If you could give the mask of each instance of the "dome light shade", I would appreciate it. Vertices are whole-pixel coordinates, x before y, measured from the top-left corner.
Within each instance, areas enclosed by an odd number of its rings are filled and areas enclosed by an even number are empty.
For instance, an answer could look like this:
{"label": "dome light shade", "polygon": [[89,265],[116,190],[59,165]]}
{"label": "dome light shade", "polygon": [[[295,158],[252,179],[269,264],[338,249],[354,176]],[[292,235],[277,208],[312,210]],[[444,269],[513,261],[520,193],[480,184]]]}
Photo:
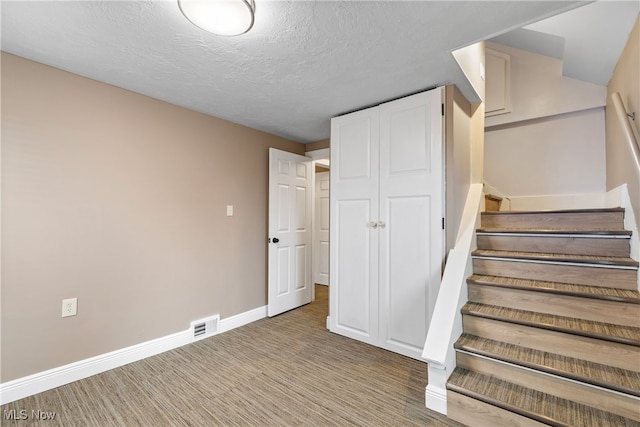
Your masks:
{"label": "dome light shade", "polygon": [[244,34],[252,28],[254,21],[255,4],[254,0],[178,0],[178,4],[181,11],[186,18],[195,25],[204,30],[215,34],[228,36]]}

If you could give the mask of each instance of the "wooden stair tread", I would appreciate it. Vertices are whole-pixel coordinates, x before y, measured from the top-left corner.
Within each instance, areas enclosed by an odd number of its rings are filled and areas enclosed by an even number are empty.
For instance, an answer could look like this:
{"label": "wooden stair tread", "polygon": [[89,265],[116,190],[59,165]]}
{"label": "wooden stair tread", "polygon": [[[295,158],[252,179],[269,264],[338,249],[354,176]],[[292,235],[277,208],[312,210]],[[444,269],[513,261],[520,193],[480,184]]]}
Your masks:
{"label": "wooden stair tread", "polygon": [[580,359],[565,356],[484,338],[473,335],[463,333],[454,346],[458,350],[462,350],[510,363],[526,367],[610,389],[640,397],[640,372],[627,370]]}
{"label": "wooden stair tread", "polygon": [[581,229],[570,229],[566,228],[560,229],[536,228],[519,228],[515,227],[505,228],[497,228],[487,227],[485,228],[479,228],[475,231],[480,234],[516,234],[531,234],[554,235],[561,235],[559,236],[571,235],[590,236],[588,235],[601,236],[631,236],[632,232],[628,230],[596,229],[587,230]]}
{"label": "wooden stair tread", "polygon": [[450,377],[447,385],[447,389],[485,402],[490,404],[549,425],[558,426],[588,426],[592,425],[613,426],[637,426],[637,422],[621,416],[532,389],[460,368],[456,368]]}
{"label": "wooden stair tread", "polygon": [[640,262],[629,257],[631,231],[624,229],[624,208],[522,211],[489,211],[481,213],[481,225],[476,230],[479,248],[472,252],[474,274],[467,278],[469,301],[462,308],[464,332],[454,345],[460,363],[447,382],[453,409],[463,414],[459,419],[470,425],[486,411],[485,423],[500,420],[526,426],[528,422],[560,426],[615,426],[640,425],[635,403],[640,401],[640,360],[636,359],[640,346],[640,326],[637,321],[640,298],[636,282]]}
{"label": "wooden stair tread", "polygon": [[592,286],[522,279],[474,274],[467,279],[467,284],[474,284],[534,291],[572,296],[637,304],[640,304],[640,292],[634,290],[610,288],[598,286]]}
{"label": "wooden stair tread", "polygon": [[471,315],[501,321],[535,327],[578,335],[636,346],[640,346],[640,328],[592,321],[515,309],[477,303],[468,302],[461,309],[462,314]]}
{"label": "wooden stair tread", "polygon": [[624,208],[618,207],[613,208],[606,208],[584,209],[576,209],[554,210],[538,210],[516,211],[496,211],[482,212],[483,215],[501,215],[524,214],[553,214],[576,213],[593,213],[616,212],[624,212]]}
{"label": "wooden stair tread", "polygon": [[564,263],[593,264],[616,267],[625,267],[638,268],[639,263],[632,258],[624,257],[595,256],[593,255],[575,255],[529,252],[503,251],[482,249],[477,249],[472,252],[472,256],[478,258],[499,258],[523,260],[540,261]]}

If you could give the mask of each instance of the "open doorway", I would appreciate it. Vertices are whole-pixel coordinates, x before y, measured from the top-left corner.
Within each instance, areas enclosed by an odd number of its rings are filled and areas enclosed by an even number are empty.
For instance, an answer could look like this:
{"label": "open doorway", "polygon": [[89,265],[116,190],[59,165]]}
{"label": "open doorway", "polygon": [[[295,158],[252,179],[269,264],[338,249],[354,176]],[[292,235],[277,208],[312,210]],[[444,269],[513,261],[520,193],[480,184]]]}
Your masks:
{"label": "open doorway", "polygon": [[330,156],[330,150],[327,148],[307,152],[305,155],[313,159],[313,166],[315,170],[314,179],[313,222],[312,255],[312,281],[316,284],[327,286],[329,285],[329,217]]}

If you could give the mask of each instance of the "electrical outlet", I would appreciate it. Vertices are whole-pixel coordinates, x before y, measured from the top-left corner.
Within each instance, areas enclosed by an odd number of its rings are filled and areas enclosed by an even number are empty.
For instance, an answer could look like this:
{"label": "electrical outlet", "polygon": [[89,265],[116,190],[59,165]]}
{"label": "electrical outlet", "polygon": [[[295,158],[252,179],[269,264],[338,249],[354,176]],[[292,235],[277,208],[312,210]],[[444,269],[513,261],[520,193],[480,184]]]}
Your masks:
{"label": "electrical outlet", "polygon": [[77,313],[77,298],[73,298],[69,299],[64,299],[62,302],[62,318],[66,317],[75,316]]}

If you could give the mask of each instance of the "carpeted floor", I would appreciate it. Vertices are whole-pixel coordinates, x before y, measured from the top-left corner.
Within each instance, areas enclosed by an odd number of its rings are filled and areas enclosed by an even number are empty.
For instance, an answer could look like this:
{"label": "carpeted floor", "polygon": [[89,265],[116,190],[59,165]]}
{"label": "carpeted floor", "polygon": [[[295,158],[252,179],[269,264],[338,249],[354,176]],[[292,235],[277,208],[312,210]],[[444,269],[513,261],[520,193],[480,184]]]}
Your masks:
{"label": "carpeted floor", "polygon": [[[317,285],[315,302],[304,307],[267,319],[134,363],[24,399],[2,406],[1,425],[6,426],[218,426],[222,425],[263,426],[328,426],[332,425],[373,426],[459,426],[442,415],[428,410],[424,405],[424,393],[427,377],[427,364],[327,332],[325,327],[328,305],[327,287]],[[32,417],[33,411],[56,412],[53,420],[36,421]],[[22,421],[6,420],[10,410],[24,411],[30,418]]]}

